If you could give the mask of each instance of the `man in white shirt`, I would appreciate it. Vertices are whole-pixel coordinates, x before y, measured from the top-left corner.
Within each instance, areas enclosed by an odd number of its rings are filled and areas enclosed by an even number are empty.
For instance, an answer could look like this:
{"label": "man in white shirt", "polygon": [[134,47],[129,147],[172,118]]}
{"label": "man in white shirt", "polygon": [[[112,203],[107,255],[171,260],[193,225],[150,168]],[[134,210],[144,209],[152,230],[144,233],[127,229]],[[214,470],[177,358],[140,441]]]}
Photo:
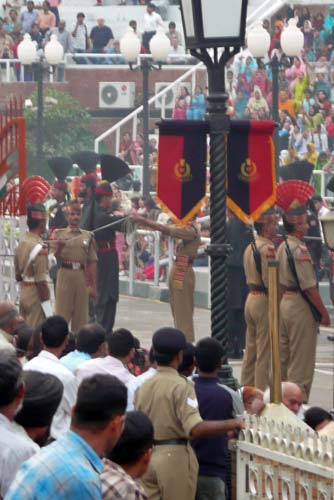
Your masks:
{"label": "man in white shirt", "polygon": [[[85,53],[89,50],[90,46],[90,40],[88,34],[88,28],[84,22],[85,18],[85,14],[82,12],[77,13],[77,22],[72,33],[73,41],[73,47],[75,53]],[[74,59],[77,64],[86,64],[86,59],[82,57],[78,57]]]}
{"label": "man in white shirt", "polygon": [[168,55],[167,62],[169,64],[184,64],[186,63],[185,50],[180,44],[179,46],[178,38],[175,36],[170,39],[171,45],[170,51]]}
{"label": "man in white shirt", "polygon": [[119,329],[107,335],[107,341],[108,355],[103,358],[98,358],[86,361],[79,366],[75,372],[78,384],[84,379],[96,374],[107,374],[114,375],[126,385],[136,378],[130,372],[127,365],[133,358],[135,353],[135,340],[131,332],[125,329]]}
{"label": "man in white shirt", "polygon": [[155,11],[156,7],[154,3],[147,3],[147,10],[144,15],[143,25],[144,25],[143,41],[143,45],[147,52],[150,52],[149,41],[150,43],[151,38],[155,35],[158,28],[164,29],[164,24],[162,19],[160,15]]}
{"label": "man in white shirt", "polygon": [[69,369],[62,365],[59,359],[68,341],[68,334],[69,334],[67,322],[60,316],[52,316],[43,321],[41,332],[41,340],[43,345],[43,349],[40,354],[25,364],[24,370],[34,370],[43,373],[53,374],[63,383],[64,389],[63,397],[54,417],[52,423],[50,435],[55,439],[64,436],[70,428],[72,408],[76,402],[77,390],[77,383],[75,378]]}
{"label": "man in white shirt", "polygon": [[75,373],[76,369],[83,363],[88,360],[98,358],[105,354],[105,341],[106,333],[104,328],[97,323],[90,323],[83,326],[79,331],[76,338],[76,349],[64,356],[60,359],[61,363],[73,373]]}
{"label": "man in white shirt", "polygon": [[15,428],[12,423],[15,415],[21,407],[25,389],[22,376],[22,366],[16,357],[15,354],[7,350],[0,350],[0,498],[4,497],[18,470],[24,461],[28,459],[38,451],[39,447],[16,432]]}

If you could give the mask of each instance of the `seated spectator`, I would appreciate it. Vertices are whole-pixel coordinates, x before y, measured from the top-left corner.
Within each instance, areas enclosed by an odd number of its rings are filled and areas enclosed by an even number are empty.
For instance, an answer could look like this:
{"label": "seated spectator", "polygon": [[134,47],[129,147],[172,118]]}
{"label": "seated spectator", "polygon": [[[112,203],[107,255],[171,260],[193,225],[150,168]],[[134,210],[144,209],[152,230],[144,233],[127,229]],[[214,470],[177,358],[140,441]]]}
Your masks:
{"label": "seated spectator", "polygon": [[317,152],[317,153],[326,152],[327,152],[328,148],[328,141],[326,131],[324,125],[318,124],[312,135],[314,145]]}
{"label": "seated spectator", "polygon": [[31,36],[32,41],[36,42],[37,46],[37,49],[41,50],[43,45],[43,39],[44,41],[43,35],[41,32],[37,23],[34,23],[32,26],[32,30],[30,34]]}
{"label": "seated spectator", "polygon": [[46,445],[49,435],[51,423],[55,413],[61,401],[63,393],[63,385],[59,379],[53,375],[32,371],[26,371],[24,375],[25,392],[22,407],[15,416],[15,421],[17,425],[17,431],[22,433],[28,440],[41,446]]}
{"label": "seated spectator", "polygon": [[77,401],[74,409],[71,430],[65,437],[44,448],[30,460],[24,463],[15,478],[7,495],[7,500],[42,500],[49,498],[90,500],[94,499],[101,500],[101,486],[99,474],[103,471],[104,467],[101,457],[110,452],[118,440],[124,428],[126,401],[126,387],[116,378],[109,375],[96,375],[84,381],[79,388]]}
{"label": "seated spectator", "polygon": [[167,63],[170,64],[184,64],[188,61],[186,57],[184,57],[185,53],[185,50],[183,46],[179,44],[178,39],[177,37],[171,37],[170,41],[171,43],[171,48],[167,58]]}
{"label": "seated spectator", "polygon": [[313,48],[314,36],[312,24],[310,20],[305,20],[303,25],[302,30],[304,34],[304,46],[305,50],[309,50]]}
{"label": "seated spectator", "polygon": [[171,42],[172,38],[177,38],[179,47],[180,46],[182,46],[182,36],[180,32],[176,30],[176,26],[175,22],[171,21],[168,26],[168,32],[167,30],[166,35],[170,40]]}
{"label": "seated spectator", "polygon": [[252,415],[260,415],[265,405],[264,400],[264,393],[259,389],[255,387],[249,386],[245,386],[241,388],[244,407],[246,412]]}
{"label": "seated spectator", "polygon": [[91,323],[83,326],[79,331],[76,338],[76,349],[64,356],[60,359],[61,363],[73,373],[74,373],[80,364],[88,360],[100,357],[104,354],[105,340],[106,332],[98,323]]}
{"label": "seated spectator", "polygon": [[28,459],[38,451],[38,446],[16,432],[12,424],[16,413],[18,412],[23,400],[25,388],[22,376],[22,367],[15,354],[6,350],[0,350],[0,461],[1,465],[0,486],[0,496],[4,498],[10,485],[14,478],[16,473],[24,461]]}
{"label": "seated spectator", "polygon": [[282,89],[279,93],[279,109],[287,111],[290,117],[295,117],[295,114],[293,102],[289,97],[288,92]]}
{"label": "seated spectator", "polygon": [[107,350],[108,354],[106,357],[89,360],[79,365],[76,371],[76,376],[79,384],[84,379],[94,374],[101,373],[107,373],[115,376],[120,379],[123,383],[127,384],[135,378],[129,371],[126,365],[131,361],[134,356],[135,350],[135,340],[131,332],[125,329],[119,329],[107,334]]}
{"label": "seated spectator", "polygon": [[106,53],[108,54],[112,54],[114,55],[119,54],[119,56],[117,57],[108,57],[107,59],[107,63],[110,64],[125,64],[126,62],[125,58],[121,55],[120,48],[120,44],[119,40],[111,40],[106,48]]}
{"label": "seated spectator", "polygon": [[37,22],[39,14],[38,9],[37,11],[34,7],[34,1],[30,0],[27,3],[27,10],[23,11],[20,16],[20,21],[22,25],[23,32],[26,33],[31,33],[33,24]]}
{"label": "seated spectator", "polygon": [[315,96],[315,103],[319,110],[320,111],[324,111],[327,116],[332,113],[331,112],[331,103],[326,92],[327,91],[322,91],[320,90]]}
{"label": "seated spectator", "polygon": [[2,22],[0,22],[0,59],[12,59],[13,57],[13,40],[11,36],[7,34],[7,33]]}
{"label": "seated spectator", "polygon": [[294,60],[293,65],[285,71],[287,79],[291,82],[297,80],[301,74],[304,76],[306,72],[306,68],[305,65],[299,57],[295,57]]}
{"label": "seated spectator", "polygon": [[0,351],[4,349],[10,351],[15,352],[15,349],[13,345],[13,337],[17,329],[20,325],[24,324],[24,320],[20,315],[14,304],[10,302],[0,302]]}
{"label": "seated spectator", "polygon": [[308,143],[307,146],[307,152],[304,157],[303,159],[315,165],[316,162],[318,157],[318,154],[315,149],[315,145],[312,143]]}
{"label": "seated spectator", "polygon": [[[73,44],[73,49],[74,53],[85,53],[89,51],[91,47],[90,44],[90,39],[88,35],[88,30],[87,26],[84,22],[85,18],[85,14],[80,11],[77,15],[77,21],[73,31],[72,30]],[[81,58],[75,58],[76,64],[85,64],[87,59]]]}
{"label": "seated spectator", "polygon": [[138,480],[147,470],[150,462],[151,454],[154,441],[154,433],[153,426],[150,419],[143,413],[135,411],[127,413],[123,432],[117,444],[104,460],[105,467],[101,475],[102,493],[103,500],[113,500],[117,498],[119,500],[147,500],[147,495]]}
{"label": "seated spectator", "polygon": [[18,19],[18,14],[16,10],[12,8],[9,12],[9,18],[7,22],[4,22],[4,29],[10,34],[16,35],[20,34],[21,30],[22,30],[22,26],[19,20]]}
{"label": "seated spectator", "polygon": [[304,97],[302,101],[302,109],[308,114],[310,109],[310,105],[315,105],[315,100],[312,96],[312,92],[310,88],[306,88],[304,92]]}
{"label": "seated spectator", "polygon": [[138,30],[137,26],[137,22],[136,20],[132,20],[129,22],[129,26],[133,29],[134,32],[137,36],[140,41],[142,40],[142,35]]}
{"label": "seated spectator", "polygon": [[[97,26],[93,27],[90,34],[90,44],[92,48],[92,52],[100,54],[106,52],[109,42],[114,39],[113,33],[110,27],[105,25],[105,20],[101,17],[97,19]],[[96,59],[92,59],[94,64],[102,64],[104,61],[104,59]]]}
{"label": "seated spectator", "polygon": [[327,411],[319,407],[311,407],[306,410],[304,414],[304,422],[312,428],[313,430],[318,431],[322,429],[329,424],[333,422],[333,418],[331,414]]}
{"label": "seated spectator", "polygon": [[301,111],[302,107],[302,101],[304,98],[306,89],[308,89],[310,81],[309,82],[309,77],[306,73],[301,72],[296,80],[293,81],[291,85],[292,90],[295,113],[299,113]]}
{"label": "seated spectator", "polygon": [[50,5],[51,4],[47,1],[49,0],[44,0],[43,4],[42,5],[42,10],[39,14],[36,22],[37,22],[39,29],[43,36],[44,37],[47,32],[51,29],[55,27],[56,27],[56,18],[53,12],[51,12]]}
{"label": "seated spectator", "polygon": [[23,365],[28,361],[27,354],[28,356],[29,346],[34,332],[33,328],[30,327],[25,323],[15,330],[15,334],[13,340],[13,344],[16,350],[16,354],[18,358]]}
{"label": "seated spectator", "polygon": [[191,98],[191,102],[190,106],[186,112],[186,118],[190,120],[203,120],[205,116],[206,106],[206,102],[202,87],[198,85],[195,88],[194,94]]}
{"label": "seated spectator", "polygon": [[314,95],[318,95],[316,94],[321,91],[325,92],[327,96],[331,96],[331,88],[329,83],[326,79],[326,72],[323,70],[319,68],[316,72],[316,79],[313,85],[313,91]]}
{"label": "seated spectator", "polygon": [[[205,420],[226,420],[234,418],[232,397],[228,391],[219,384],[218,371],[221,366],[221,361],[223,354],[223,350],[219,342],[212,338],[205,338],[198,342],[195,349],[195,357],[199,375],[193,378],[201,417]],[[210,491],[213,497],[222,500],[228,498],[227,493],[227,483],[230,472],[230,460],[228,448],[228,440],[226,435],[202,438],[192,440],[192,445],[196,454],[199,465],[196,499],[203,500],[207,498],[207,492]]]}
{"label": "seated spectator", "polygon": [[269,107],[266,100],[265,99],[262,95],[261,91],[259,87],[254,87],[254,94],[249,100],[247,105],[247,109],[251,117],[257,117],[260,111],[262,111],[267,115],[269,115]]}
{"label": "seated spectator", "polygon": [[32,370],[55,375],[63,383],[64,389],[63,397],[55,415],[53,421],[51,428],[51,436],[56,439],[66,434],[70,427],[72,412],[72,408],[75,404],[77,393],[77,384],[74,375],[60,362],[60,358],[68,341],[69,332],[67,322],[60,316],[51,316],[42,323],[41,330],[41,341],[44,348],[39,354],[24,365],[24,370]]}
{"label": "seated spectator", "polygon": [[132,165],[137,163],[134,163],[137,159],[134,154],[133,147],[133,142],[131,138],[131,136],[129,132],[124,132],[120,144],[119,157],[121,158],[127,163]]}
{"label": "seated spectator", "polygon": [[297,384],[290,382],[284,381],[286,382],[282,382],[282,402],[289,410],[297,415],[302,407],[303,401],[303,392],[301,388]]}

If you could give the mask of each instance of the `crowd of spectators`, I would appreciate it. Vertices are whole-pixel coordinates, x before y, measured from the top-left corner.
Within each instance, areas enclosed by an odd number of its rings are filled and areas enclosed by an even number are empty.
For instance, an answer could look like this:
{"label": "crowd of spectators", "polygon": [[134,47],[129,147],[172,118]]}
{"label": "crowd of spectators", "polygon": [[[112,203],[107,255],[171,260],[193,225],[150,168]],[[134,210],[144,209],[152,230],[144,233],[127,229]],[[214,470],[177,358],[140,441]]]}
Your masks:
{"label": "crowd of spectators", "polygon": [[[160,396],[155,393],[154,379],[164,372],[179,374],[193,393],[193,400],[201,415],[185,433],[193,448],[199,466],[197,481],[197,500],[204,500],[209,491],[213,498],[228,499],[231,482],[231,465],[226,431],[219,431],[217,426],[228,426],[230,431],[242,427],[242,414],[261,415],[269,400],[269,391],[264,392],[255,387],[245,386],[236,391],[220,383],[218,377],[223,351],[218,341],[212,338],[203,338],[194,346],[183,340],[182,345],[169,355],[162,355],[157,349],[158,344],[169,346],[170,338],[182,338],[183,334],[171,328],[162,328],[153,335],[152,346],[141,347],[139,340],[127,329],[122,328],[108,333],[98,324],[85,324],[74,338],[71,334],[66,321],[60,316],[51,316],[35,331],[26,324],[13,303],[1,302],[0,307],[0,495],[6,500],[41,500],[52,497],[65,500],[76,497],[109,500],[146,500],[151,497],[146,489],[150,485],[148,471],[157,433],[157,422],[153,411],[144,411],[145,403],[151,403]],[[303,405],[303,394],[299,386],[290,382],[282,382],[282,403],[292,414],[321,435],[332,437],[334,424],[331,413],[323,408],[315,407],[308,408]],[[178,415],[178,422],[182,422],[184,402],[175,397],[166,403],[166,421]],[[209,425],[214,420],[216,437],[200,437],[200,426]],[[176,481],[173,487],[176,492],[184,487]],[[145,387],[153,387],[153,391],[145,397]],[[153,460],[151,474],[156,466]]]}

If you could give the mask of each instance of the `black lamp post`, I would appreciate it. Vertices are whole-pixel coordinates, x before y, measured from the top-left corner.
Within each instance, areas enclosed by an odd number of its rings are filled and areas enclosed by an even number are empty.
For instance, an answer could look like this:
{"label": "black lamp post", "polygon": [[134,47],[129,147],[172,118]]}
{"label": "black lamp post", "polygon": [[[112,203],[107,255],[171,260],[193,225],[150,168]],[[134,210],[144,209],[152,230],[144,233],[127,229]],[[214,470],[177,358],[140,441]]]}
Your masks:
{"label": "black lamp post", "polygon": [[43,87],[43,78],[44,72],[51,73],[52,75],[54,67],[62,61],[64,53],[62,45],[58,41],[56,35],[51,35],[50,41],[45,45],[44,54],[45,60],[48,64],[48,66],[44,67],[44,61],[37,58],[37,49],[35,43],[31,41],[31,38],[29,34],[25,34],[23,41],[21,41],[18,47],[18,58],[23,65],[31,65],[37,82],[37,100],[36,145],[36,156],[38,168],[41,169],[44,159],[44,110]]}
{"label": "black lamp post", "polygon": [[[232,248],[227,244],[226,229],[226,210],[227,152],[226,143],[230,128],[230,119],[226,112],[228,96],[225,90],[225,80],[224,71],[226,63],[236,54],[244,44],[246,17],[248,0],[184,0],[180,0],[182,17],[186,46],[192,54],[207,66],[209,84],[208,107],[210,130],[210,194],[211,216],[211,243],[208,248],[208,253],[211,258],[211,335],[221,343],[224,352],[223,359],[222,378],[233,385],[232,368],[227,364],[228,342],[228,306],[227,301],[228,279],[227,258]],[[220,55],[220,48],[224,48]]]}
{"label": "black lamp post", "polygon": [[[131,71],[138,68],[142,71],[143,79],[143,96],[142,100],[143,112],[143,135],[144,139],[143,146],[143,184],[142,188],[144,197],[150,194],[150,182],[149,159],[149,76],[151,71],[161,69],[161,62],[166,59],[170,50],[170,41],[162,31],[158,31],[154,37],[150,41],[150,49],[152,54],[152,58],[141,58],[139,67],[133,65],[138,59],[141,47],[141,44],[138,37],[131,27],[125,34],[120,41],[120,49],[123,56],[129,63]],[[157,64],[153,61],[159,61]]]}

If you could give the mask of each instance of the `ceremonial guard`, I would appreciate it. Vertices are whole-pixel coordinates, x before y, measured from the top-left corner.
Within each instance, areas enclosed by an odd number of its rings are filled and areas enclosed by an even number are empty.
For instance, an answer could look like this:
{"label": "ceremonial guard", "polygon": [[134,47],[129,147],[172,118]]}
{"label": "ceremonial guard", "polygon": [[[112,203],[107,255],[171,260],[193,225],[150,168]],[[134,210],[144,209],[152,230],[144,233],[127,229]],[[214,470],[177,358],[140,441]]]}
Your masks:
{"label": "ceremonial guard", "polygon": [[141,225],[148,227],[153,230],[174,238],[180,240],[176,247],[176,256],[169,277],[169,284],[170,304],[174,320],[175,327],[182,331],[186,335],[187,341],[192,342],[195,340],[194,335],[194,323],[193,319],[194,307],[195,276],[192,265],[197,253],[201,241],[199,228],[194,222],[190,222],[186,226],[164,225],[146,219],[138,215],[134,215],[133,220]]}
{"label": "ceremonial guard", "polygon": [[72,166],[72,163],[70,159],[65,157],[58,157],[48,160],[49,166],[56,178],[56,179],[51,188],[51,196],[57,202],[50,207],[49,226],[49,235],[51,236],[55,230],[67,227],[68,224],[65,212],[65,208],[66,202],[69,198],[68,189],[66,178],[69,173]]}
{"label": "ceremonial guard", "polygon": [[317,337],[319,323],[326,326],[330,324],[329,316],[317,288],[317,282],[311,257],[303,240],[308,230],[306,203],[313,193],[314,189],[309,184],[299,180],[291,180],[279,184],[277,190],[277,205],[283,210],[283,225],[288,237],[281,244],[277,253],[280,266],[280,281],[282,296],[280,307],[281,319],[280,346],[282,370],[282,380],[287,380],[298,384],[304,392],[305,401],[308,401],[314,373]]}
{"label": "ceremonial guard", "polygon": [[243,261],[247,284],[249,289],[249,293],[245,305],[245,317],[247,326],[246,341],[246,348],[242,367],[241,382],[241,386],[254,386],[264,391],[269,384],[270,356],[269,320],[268,311],[268,262],[275,260],[275,249],[272,240],[277,231],[277,223],[275,210],[271,209],[264,213],[254,224],[257,235],[254,241],[248,245],[244,253]]}
{"label": "ceremonial guard", "polygon": [[54,254],[57,260],[60,269],[58,273],[56,291],[56,314],[63,316],[67,322],[71,322],[71,328],[72,332],[77,333],[82,326],[88,322],[88,306],[89,292],[94,299],[96,296],[96,267],[97,257],[95,240],[93,234],[80,228],[81,212],[81,207],[77,201],[70,201],[66,207],[68,226],[67,228],[57,230],[54,234],[54,242],[52,245],[55,250]]}
{"label": "ceremonial guard", "polygon": [[23,189],[30,203],[27,209],[27,225],[29,230],[16,249],[15,260],[15,267],[16,279],[21,283],[20,302],[20,312],[29,326],[33,327],[37,327],[43,322],[45,318],[53,314],[50,299],[50,293],[48,285],[48,250],[41,237],[46,231],[47,214],[44,205],[37,202],[44,202],[50,189],[49,185],[42,177],[34,176],[25,181]]}
{"label": "ceremonial guard", "polygon": [[109,226],[95,232],[98,258],[97,273],[97,289],[98,289],[96,306],[97,320],[105,329],[107,332],[111,332],[113,328],[115,319],[117,304],[119,297],[119,267],[118,254],[116,248],[116,230],[120,231],[125,227],[121,225],[125,217],[116,216],[111,213],[112,196],[112,190],[108,181],[102,181],[96,186],[95,193],[96,209],[94,219],[94,229],[98,229],[104,226]]}
{"label": "ceremonial guard", "polygon": [[162,328],[154,333],[152,340],[155,358],[158,366],[157,374],[142,384],[135,394],[134,404],[136,409],[143,412],[151,419],[154,429],[154,436],[155,440],[149,468],[146,474],[142,478],[145,490],[151,500],[195,500],[198,471],[198,463],[193,449],[189,442],[191,437],[206,437],[218,435],[241,428],[244,424],[239,420],[233,420],[203,421],[199,412],[197,399],[193,383],[179,374],[177,370],[182,361],[183,351],[186,347],[186,339],[182,331],[172,328]]}

